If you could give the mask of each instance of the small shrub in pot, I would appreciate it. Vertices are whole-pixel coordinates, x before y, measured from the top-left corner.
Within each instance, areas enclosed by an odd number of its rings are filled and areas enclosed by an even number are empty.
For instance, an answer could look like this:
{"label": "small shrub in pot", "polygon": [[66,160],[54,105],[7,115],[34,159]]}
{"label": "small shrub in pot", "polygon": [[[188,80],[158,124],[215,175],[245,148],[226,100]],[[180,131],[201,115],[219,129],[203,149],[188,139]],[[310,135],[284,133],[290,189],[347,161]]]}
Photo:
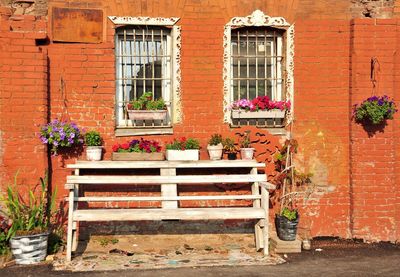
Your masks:
{"label": "small shrub in pot", "polygon": [[211,160],[220,160],[222,157],[223,146],[222,141],[223,140],[221,135],[219,134],[213,134],[210,139],[207,146],[208,153]]}
{"label": "small shrub in pot", "polygon": [[87,160],[92,161],[99,161],[101,160],[102,152],[102,139],[98,131],[92,130],[93,131],[88,131],[84,136],[85,143],[87,146],[86,152],[87,156]]}

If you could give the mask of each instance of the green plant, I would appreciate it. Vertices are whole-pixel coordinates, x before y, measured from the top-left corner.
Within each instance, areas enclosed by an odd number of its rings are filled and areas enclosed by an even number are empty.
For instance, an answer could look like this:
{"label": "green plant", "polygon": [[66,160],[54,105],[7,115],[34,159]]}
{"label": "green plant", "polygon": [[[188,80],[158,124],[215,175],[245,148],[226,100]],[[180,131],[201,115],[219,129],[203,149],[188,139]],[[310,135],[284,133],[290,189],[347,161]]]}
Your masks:
{"label": "green plant", "polygon": [[[7,213],[12,223],[7,235],[7,239],[8,239],[16,235],[27,235],[40,233],[48,231],[50,225],[50,221],[54,211],[56,190],[50,196],[47,190],[47,173],[45,178],[40,178],[40,186],[36,186],[34,190],[29,190],[28,194],[28,198],[26,201],[17,191],[17,181],[18,171],[14,178],[14,184],[7,187],[7,196],[4,200],[7,209]],[[39,192],[35,191],[37,187],[41,188]]]}
{"label": "green plant", "polygon": [[166,145],[166,149],[169,150],[183,150],[200,149],[200,144],[198,140],[193,138],[189,138],[187,139],[184,137],[183,137],[178,140],[179,139],[175,139],[170,143]]}
{"label": "green plant", "polygon": [[354,116],[357,122],[362,123],[360,122],[367,121],[375,125],[383,123],[387,119],[393,119],[394,114],[397,110],[395,102],[385,95],[381,97],[375,96],[370,97],[365,100],[360,104],[354,106]]}
{"label": "green plant", "polygon": [[166,106],[165,101],[161,98],[153,100],[153,93],[151,92],[146,92],[136,100],[133,100],[128,103],[127,108],[129,110],[165,110]]}
{"label": "green plant", "polygon": [[9,231],[10,226],[8,218],[5,215],[1,214],[0,214],[0,256],[5,255],[9,252],[9,246],[8,244],[9,240],[7,237],[7,235]]}
{"label": "green plant", "polygon": [[210,139],[208,143],[209,145],[214,146],[218,145],[218,144],[222,143],[222,135],[218,134],[213,134]]}
{"label": "green plant", "polygon": [[120,241],[116,238],[101,238],[99,241],[100,245],[103,247],[107,246],[110,243],[114,245],[115,244],[119,242]]}
{"label": "green plant", "polygon": [[102,139],[99,133],[99,132],[92,130],[93,131],[88,131],[84,136],[85,144],[88,146],[101,146],[102,144]]}
{"label": "green plant", "polygon": [[237,146],[236,148],[235,143],[233,139],[231,138],[226,138],[226,139],[222,141],[224,151],[227,153],[236,153],[237,151]]}
{"label": "green plant", "polygon": [[281,212],[281,216],[287,217],[286,218],[290,221],[295,221],[298,217],[298,213],[297,209],[289,209],[288,207],[284,207],[282,211]]}
{"label": "green plant", "polygon": [[241,148],[249,148],[251,147],[250,132],[251,131],[245,131],[240,142]]}

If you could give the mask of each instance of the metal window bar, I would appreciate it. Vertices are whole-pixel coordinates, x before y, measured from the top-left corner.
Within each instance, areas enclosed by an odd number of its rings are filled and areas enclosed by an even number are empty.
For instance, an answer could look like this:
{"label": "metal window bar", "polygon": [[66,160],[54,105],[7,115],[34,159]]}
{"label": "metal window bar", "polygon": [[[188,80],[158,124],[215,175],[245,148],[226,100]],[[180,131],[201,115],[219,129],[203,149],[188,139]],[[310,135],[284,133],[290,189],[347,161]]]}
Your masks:
{"label": "metal window bar", "polygon": [[117,100],[118,109],[122,109],[122,111],[118,111],[119,123],[119,127],[126,127],[130,128],[134,127],[143,128],[166,127],[171,127],[170,114],[171,101],[166,101],[168,115],[166,120],[130,120],[126,111],[126,106],[130,100],[136,100],[145,92],[151,88],[154,98],[159,98],[171,93],[171,74],[169,74],[172,57],[172,53],[163,50],[169,36],[170,32],[161,28],[153,28],[147,26],[143,28],[125,28],[117,32],[117,41],[119,50],[116,54],[117,66],[117,84],[120,84]]}
{"label": "metal window bar", "polygon": [[[283,44],[282,42],[283,32],[272,28],[239,28],[231,32],[232,43],[231,46],[231,63],[232,81],[231,85],[233,100],[237,100],[247,96],[248,99],[259,96],[268,96],[273,100],[282,100],[285,98],[283,92],[283,85],[285,81],[281,71],[285,68],[283,64],[284,59],[282,50]],[[284,127],[284,122],[280,119],[247,119],[245,120],[242,119],[233,121],[233,126],[248,125],[255,125],[259,127]],[[234,51],[234,45],[237,46],[237,51]],[[245,50],[243,54],[241,48]],[[242,87],[242,82],[246,85]]]}

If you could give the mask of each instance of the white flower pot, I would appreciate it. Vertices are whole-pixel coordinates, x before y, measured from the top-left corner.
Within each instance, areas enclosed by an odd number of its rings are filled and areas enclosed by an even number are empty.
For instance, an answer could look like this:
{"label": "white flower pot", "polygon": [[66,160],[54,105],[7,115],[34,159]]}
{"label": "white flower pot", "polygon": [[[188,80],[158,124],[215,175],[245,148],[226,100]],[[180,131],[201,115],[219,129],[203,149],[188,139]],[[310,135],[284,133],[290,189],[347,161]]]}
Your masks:
{"label": "white flower pot", "polygon": [[240,151],[241,155],[241,159],[244,160],[252,160],[254,155],[254,148],[241,148]]}
{"label": "white flower pot", "polygon": [[167,115],[167,110],[127,110],[129,119],[132,120],[165,120]]}
{"label": "white flower pot", "polygon": [[10,239],[10,244],[12,253],[14,256],[17,264],[32,264],[37,263],[44,260],[47,254],[48,233],[41,233],[41,234],[22,236],[17,236]]}
{"label": "white flower pot", "polygon": [[267,118],[285,118],[285,115],[286,111],[282,111],[278,109],[272,109],[274,110],[262,111],[256,111],[236,110],[232,110],[231,114],[233,119],[248,119]]}
{"label": "white flower pot", "polygon": [[86,150],[86,154],[88,162],[89,161],[100,161],[102,157],[102,146],[88,146]]}
{"label": "white flower pot", "polygon": [[217,144],[219,145],[208,145],[207,148],[209,154],[210,160],[221,160],[223,151],[223,147],[222,143]]}
{"label": "white flower pot", "polygon": [[193,149],[195,150],[166,150],[166,159],[170,161],[195,161],[199,160],[199,150],[197,149]]}

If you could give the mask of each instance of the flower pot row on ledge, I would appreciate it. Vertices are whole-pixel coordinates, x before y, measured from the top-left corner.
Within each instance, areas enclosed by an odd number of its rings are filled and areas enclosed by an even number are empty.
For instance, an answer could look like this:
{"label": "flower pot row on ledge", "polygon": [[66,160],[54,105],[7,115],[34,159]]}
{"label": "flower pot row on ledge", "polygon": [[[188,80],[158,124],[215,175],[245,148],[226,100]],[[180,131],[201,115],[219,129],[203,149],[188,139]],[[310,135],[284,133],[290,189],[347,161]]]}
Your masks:
{"label": "flower pot row on ledge", "polygon": [[[198,139],[181,137],[182,138],[174,140],[166,145],[165,157],[159,142],[154,140],[134,139],[129,142],[113,145],[112,150],[112,160],[154,160],[163,160],[165,159],[175,161],[192,161],[199,160],[199,154],[200,144]],[[82,134],[80,130],[74,122],[64,122],[56,119],[51,122],[41,127],[39,137],[43,144],[47,144],[52,154],[57,156],[57,151],[61,149],[70,149],[82,145],[83,143],[87,146],[86,151],[87,160],[94,161],[98,161],[102,159],[103,141],[99,132],[92,130]],[[229,160],[237,160],[237,154],[240,150],[242,160],[252,160],[255,152],[251,145],[248,131],[242,137],[239,148],[233,138],[225,138],[224,140],[220,134],[213,134],[209,140],[207,147],[208,152],[211,160],[221,160],[224,152]]]}
{"label": "flower pot row on ledge", "polygon": [[[136,160],[151,161],[159,161],[165,159],[171,161],[195,161],[199,160],[199,154],[200,144],[198,140],[193,138],[187,138],[183,137],[179,139],[175,139],[166,145],[165,157],[159,142],[152,140],[146,140],[142,138],[139,140],[135,139],[129,142],[121,144],[116,143],[113,147],[112,160],[119,161],[132,161]],[[221,160],[223,156],[223,152],[227,154],[228,159],[233,160],[237,159],[238,148],[236,147],[233,139],[229,138],[223,139],[221,135],[215,134],[211,136],[207,148],[210,160]],[[250,141],[247,142],[243,139],[242,144],[243,148],[240,149],[241,157],[242,160],[252,160],[254,155],[254,148],[250,148]]]}

